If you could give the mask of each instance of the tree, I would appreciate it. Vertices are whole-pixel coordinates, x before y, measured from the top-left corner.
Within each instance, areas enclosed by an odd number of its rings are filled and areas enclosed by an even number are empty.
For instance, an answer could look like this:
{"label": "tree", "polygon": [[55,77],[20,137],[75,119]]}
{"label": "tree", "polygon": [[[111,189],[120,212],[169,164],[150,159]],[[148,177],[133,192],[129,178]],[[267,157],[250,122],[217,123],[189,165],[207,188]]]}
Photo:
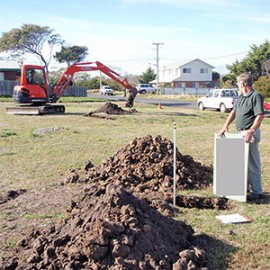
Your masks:
{"label": "tree", "polygon": [[139,80],[140,83],[148,83],[156,78],[156,76],[153,69],[150,67],[148,67],[146,71],[141,74],[143,75],[140,75]]}
{"label": "tree", "polygon": [[51,69],[50,74],[50,78],[49,76],[50,83],[55,84],[57,83],[64,72],[65,70],[65,68],[59,68],[61,69],[54,70],[52,71]]}
{"label": "tree", "polygon": [[263,64],[263,68],[266,73],[267,77],[270,77],[270,59],[266,60]]}
{"label": "tree", "polygon": [[212,83],[209,85],[212,87],[220,87],[220,74],[218,72],[214,71],[212,73]]}
{"label": "tree", "polygon": [[212,81],[216,81],[220,80],[220,74],[218,72],[214,71],[212,73]]}
{"label": "tree", "polygon": [[61,51],[56,53],[54,56],[54,57],[59,63],[63,63],[65,62],[68,66],[72,64],[72,63],[79,62],[83,60],[84,60],[88,53],[88,48],[84,46],[73,46],[69,47],[63,46],[62,47]]}
{"label": "tree", "polygon": [[231,80],[236,86],[236,77],[240,74],[245,72],[249,72],[253,74],[254,80],[256,80],[261,76],[265,75],[264,64],[267,59],[269,59],[270,53],[270,44],[268,40],[267,39],[264,43],[259,46],[254,45],[254,44],[250,47],[251,49],[245,58],[241,61],[237,61],[231,65],[227,65],[227,68],[230,72],[227,76],[229,80]]}
{"label": "tree", "polygon": [[228,75],[224,75],[222,78],[221,85],[219,85],[223,88],[232,88],[234,87],[234,83],[232,81],[230,76]]}
{"label": "tree", "polygon": [[269,78],[266,76],[261,76],[258,80],[254,82],[254,88],[265,97],[265,98],[270,97],[270,78]]}
{"label": "tree", "polygon": [[[84,87],[88,89],[99,89],[100,87],[100,80],[98,76],[95,77],[91,79],[90,78],[89,74],[86,74],[85,80],[82,80],[76,81],[76,85],[79,86]],[[88,80],[87,78],[88,76]]]}
{"label": "tree", "polygon": [[[48,72],[48,68],[55,46],[63,44],[63,40],[61,38],[59,34],[53,34],[53,30],[46,26],[42,26],[31,24],[23,24],[22,28],[14,28],[9,31],[4,33],[0,39],[0,52],[10,52],[13,58],[17,58],[21,57],[26,53],[33,54],[39,58],[44,64],[47,74]],[[45,56],[45,52],[50,54],[46,60]]]}

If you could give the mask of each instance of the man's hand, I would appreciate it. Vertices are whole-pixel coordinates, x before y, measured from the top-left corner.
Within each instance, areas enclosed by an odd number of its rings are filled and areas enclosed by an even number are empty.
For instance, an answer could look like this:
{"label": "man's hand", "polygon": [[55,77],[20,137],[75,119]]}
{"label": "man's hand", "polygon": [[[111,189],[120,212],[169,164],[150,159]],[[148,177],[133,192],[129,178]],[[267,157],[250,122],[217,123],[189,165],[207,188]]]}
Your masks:
{"label": "man's hand", "polygon": [[254,131],[255,130],[251,129],[247,131],[245,137],[245,142],[248,143],[252,141],[253,139],[254,141],[253,133],[254,135]]}
{"label": "man's hand", "polygon": [[222,129],[221,128],[218,132],[219,137],[220,136],[224,135],[225,132],[228,132],[229,129],[227,128],[229,127],[223,126]]}
{"label": "man's hand", "polygon": [[225,123],[222,128],[218,133],[219,136],[221,136],[226,132],[228,132],[230,124],[232,123],[235,118],[235,112],[236,111],[232,110],[227,118]]}

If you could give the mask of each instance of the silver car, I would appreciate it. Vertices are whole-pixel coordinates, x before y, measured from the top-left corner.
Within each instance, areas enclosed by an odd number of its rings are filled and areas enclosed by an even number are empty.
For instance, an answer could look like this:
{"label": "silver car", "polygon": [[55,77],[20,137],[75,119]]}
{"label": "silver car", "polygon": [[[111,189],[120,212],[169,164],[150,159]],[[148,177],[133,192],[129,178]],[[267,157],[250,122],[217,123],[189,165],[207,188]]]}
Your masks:
{"label": "silver car", "polygon": [[137,86],[136,84],[136,89],[137,89],[139,93],[143,94],[148,93],[156,93],[157,90],[150,84],[138,84]]}

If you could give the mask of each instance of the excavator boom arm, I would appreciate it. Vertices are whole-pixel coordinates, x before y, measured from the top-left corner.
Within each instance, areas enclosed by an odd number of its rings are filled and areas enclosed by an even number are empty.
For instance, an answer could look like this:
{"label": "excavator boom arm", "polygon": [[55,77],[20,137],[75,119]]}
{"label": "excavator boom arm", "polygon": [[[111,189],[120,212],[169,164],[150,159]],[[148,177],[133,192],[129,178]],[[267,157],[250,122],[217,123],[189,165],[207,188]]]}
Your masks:
{"label": "excavator boom arm", "polygon": [[133,106],[133,102],[137,94],[137,89],[131,85],[129,83],[125,77],[123,77],[119,74],[111,69],[100,62],[96,61],[97,62],[78,62],[73,64],[66,69],[62,75],[58,82],[55,86],[53,90],[53,94],[51,98],[51,101],[56,102],[62,95],[72,80],[73,77],[76,72],[97,71],[100,71],[112,79],[116,81],[124,87],[129,90],[130,94],[126,106],[131,107]]}

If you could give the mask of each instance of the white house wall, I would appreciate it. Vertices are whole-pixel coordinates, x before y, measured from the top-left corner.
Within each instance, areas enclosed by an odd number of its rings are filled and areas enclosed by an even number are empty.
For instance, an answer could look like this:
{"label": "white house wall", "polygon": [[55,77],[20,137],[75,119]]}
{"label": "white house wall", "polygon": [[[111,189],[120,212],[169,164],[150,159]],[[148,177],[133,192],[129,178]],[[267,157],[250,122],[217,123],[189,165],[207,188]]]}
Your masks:
{"label": "white house wall", "polygon": [[160,81],[165,82],[171,82],[176,78],[177,78],[181,75],[179,66],[178,68],[168,69],[163,69],[160,73]]}
{"label": "white house wall", "polygon": [[[168,66],[162,69],[159,73],[159,82],[177,82],[175,81],[182,82],[208,82],[212,81],[212,70],[214,67],[198,59],[196,59],[186,64],[177,66],[176,65]],[[183,73],[183,68],[190,69],[191,69],[191,73]],[[207,69],[208,73],[201,73],[200,70],[203,69]]]}
{"label": "white house wall", "polygon": [[[192,62],[191,62],[186,65],[181,66],[181,76],[176,80],[187,81],[212,81],[212,70],[209,65],[204,64],[203,62],[198,61],[194,61]],[[184,68],[185,69],[191,69],[191,73],[183,73]],[[201,68],[202,69],[207,69],[208,71],[208,73],[200,73]]]}

